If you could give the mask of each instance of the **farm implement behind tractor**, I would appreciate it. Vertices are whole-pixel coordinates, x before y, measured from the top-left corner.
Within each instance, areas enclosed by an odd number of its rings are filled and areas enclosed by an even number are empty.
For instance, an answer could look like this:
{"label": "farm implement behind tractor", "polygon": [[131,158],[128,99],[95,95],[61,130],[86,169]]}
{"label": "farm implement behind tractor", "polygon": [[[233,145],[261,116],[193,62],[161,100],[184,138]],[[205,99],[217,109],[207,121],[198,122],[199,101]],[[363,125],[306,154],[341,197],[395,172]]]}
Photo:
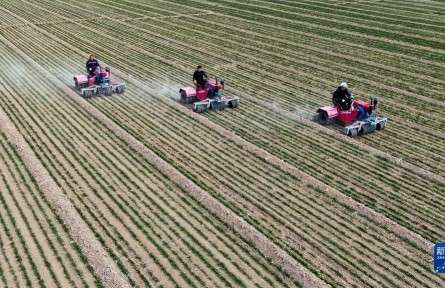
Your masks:
{"label": "farm implement behind tractor", "polygon": [[232,108],[238,107],[240,101],[239,97],[235,96],[222,96],[222,91],[224,88],[224,81],[222,78],[219,82],[216,77],[215,80],[211,80],[206,82],[204,86],[198,85],[195,87],[184,87],[179,90],[181,102],[187,104],[192,104],[192,110],[195,112],[200,113],[204,112],[208,110],[223,110],[227,107]]}
{"label": "farm implement behind tractor", "polygon": [[101,68],[97,78],[96,75],[78,75],[74,77],[74,84],[76,89],[79,90],[81,95],[86,98],[92,97],[93,95],[104,96],[110,96],[113,92],[120,94],[124,93],[126,86],[125,82],[119,83],[111,82],[111,76],[110,69],[107,67],[104,72]]}
{"label": "farm implement behind tractor", "polygon": [[380,117],[375,115],[375,110],[378,103],[378,98],[371,97],[371,102],[358,101],[354,101],[354,97],[351,96],[351,100],[350,107],[346,107],[340,103],[338,103],[333,98],[334,106],[327,106],[319,108],[316,112],[318,113],[318,124],[325,125],[336,123],[335,122],[345,126],[343,132],[350,137],[355,137],[357,136],[371,133],[385,129],[388,121],[386,117]]}

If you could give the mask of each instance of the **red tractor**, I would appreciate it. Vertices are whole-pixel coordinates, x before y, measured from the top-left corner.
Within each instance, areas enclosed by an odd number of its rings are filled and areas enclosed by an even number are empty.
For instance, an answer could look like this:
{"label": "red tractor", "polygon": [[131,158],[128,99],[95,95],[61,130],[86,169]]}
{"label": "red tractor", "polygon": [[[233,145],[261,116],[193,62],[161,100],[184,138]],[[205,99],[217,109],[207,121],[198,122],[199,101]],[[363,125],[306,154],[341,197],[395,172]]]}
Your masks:
{"label": "red tractor", "polygon": [[386,117],[377,117],[374,112],[378,103],[378,98],[371,97],[371,102],[358,101],[354,101],[354,97],[352,95],[348,106],[343,103],[338,103],[337,99],[333,98],[334,106],[327,106],[319,108],[316,112],[318,113],[318,123],[322,125],[327,125],[336,122],[345,126],[344,130],[344,134],[353,137],[374,132],[377,130],[384,130],[388,121]]}
{"label": "red tractor", "polygon": [[186,104],[192,104],[192,109],[194,112],[201,113],[207,110],[223,110],[227,107],[234,108],[238,107],[240,101],[239,97],[235,96],[222,96],[222,91],[224,88],[224,79],[220,79],[219,83],[217,77],[215,80],[211,80],[206,82],[205,86],[198,85],[195,87],[184,87],[179,90],[181,101]]}
{"label": "red tractor", "polygon": [[107,67],[104,72],[101,68],[99,73],[98,71],[98,76],[89,74],[90,75],[78,75],[74,77],[75,88],[80,91],[81,95],[86,98],[92,97],[93,95],[104,96],[110,96],[114,92],[119,94],[124,93],[126,87],[126,83],[117,83],[111,82],[111,76],[110,69]]}

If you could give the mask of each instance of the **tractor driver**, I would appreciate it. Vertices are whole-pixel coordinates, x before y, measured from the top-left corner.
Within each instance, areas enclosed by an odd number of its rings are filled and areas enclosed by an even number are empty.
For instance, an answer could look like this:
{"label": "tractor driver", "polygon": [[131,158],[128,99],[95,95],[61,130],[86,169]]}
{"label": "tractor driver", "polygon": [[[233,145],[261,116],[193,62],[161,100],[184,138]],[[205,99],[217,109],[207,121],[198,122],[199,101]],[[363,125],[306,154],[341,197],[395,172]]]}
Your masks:
{"label": "tractor driver", "polygon": [[97,67],[101,67],[99,63],[95,57],[93,56],[95,55],[90,55],[89,58],[86,63],[86,67],[87,73],[91,76],[95,76],[95,83],[99,83],[99,75],[96,70],[97,70]]}
{"label": "tractor driver", "polygon": [[197,68],[193,74],[193,81],[196,86],[201,86],[204,90],[206,85],[208,77],[205,71],[202,70],[202,66],[197,66]]}
{"label": "tractor driver", "polygon": [[349,110],[350,108],[352,95],[349,93],[348,89],[348,85],[346,82],[342,82],[335,92],[334,90],[333,96],[333,100],[334,104],[342,106],[343,110]]}

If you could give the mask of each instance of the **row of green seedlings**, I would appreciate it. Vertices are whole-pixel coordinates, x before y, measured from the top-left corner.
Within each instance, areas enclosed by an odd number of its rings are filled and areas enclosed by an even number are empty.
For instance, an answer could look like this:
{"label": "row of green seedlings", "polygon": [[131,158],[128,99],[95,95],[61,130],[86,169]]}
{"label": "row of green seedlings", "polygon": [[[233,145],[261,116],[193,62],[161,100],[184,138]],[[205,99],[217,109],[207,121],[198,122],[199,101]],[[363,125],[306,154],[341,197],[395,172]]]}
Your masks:
{"label": "row of green seedlings", "polygon": [[12,2],[7,2],[9,3],[1,2],[0,5],[5,6],[5,10],[9,11],[31,22],[50,21],[56,21],[61,19],[57,15],[53,15],[39,9],[35,9],[29,2],[17,1]]}
{"label": "row of green seedlings", "polygon": [[[88,287],[88,285],[83,279],[83,273],[75,262],[71,254],[72,252],[68,251],[64,245],[63,239],[55,226],[46,214],[46,211],[35,194],[33,194],[34,202],[41,211],[37,212],[31,207],[33,207],[23,189],[13,189],[19,191],[27,206],[27,212],[30,212],[36,221],[33,223],[37,223],[40,229],[38,233],[43,232],[47,243],[58,261],[61,264],[65,277],[73,287],[76,285],[72,277],[66,268],[68,263],[80,279],[81,279],[83,287]],[[1,143],[3,150],[7,154],[2,156],[3,161],[10,162],[5,166],[15,182],[15,187],[19,187],[18,183],[21,182],[26,188],[26,192],[39,190],[35,184],[29,181],[18,166],[25,167],[18,156],[15,151],[10,151],[11,147],[7,146],[2,141]],[[41,246],[43,243],[39,243],[35,236],[35,231],[29,234],[31,234],[35,243],[38,248],[40,256],[43,260],[55,283],[59,286],[61,285],[54,272],[53,265],[48,260]],[[52,235],[50,236],[39,220],[38,213],[43,213],[46,221],[51,229]],[[26,219],[22,208],[20,208],[15,197],[13,197],[15,203],[29,231],[32,231],[29,221]],[[56,244],[51,240],[54,234],[62,249],[66,259],[62,259],[62,257],[55,246]],[[39,286],[45,286],[45,281],[39,274]],[[3,180],[6,181],[6,180],[3,175]]]}
{"label": "row of green seedlings", "polygon": [[[397,13],[392,13],[384,8],[383,4],[365,9],[361,9],[355,5],[349,9],[350,13],[349,12],[350,17],[347,18],[340,15],[333,15],[333,12],[337,10],[339,6],[329,5],[325,2],[315,1],[299,1],[298,3],[290,1],[272,1],[281,5],[285,5],[286,9],[294,8],[300,10],[304,13],[311,12],[322,13],[326,18],[337,17],[343,19],[343,21],[353,19],[360,23],[365,23],[369,24],[368,26],[387,28],[389,24],[394,31],[405,32],[408,28],[409,32],[414,30],[423,33],[430,33],[443,32],[442,22],[430,18],[427,22],[423,19],[419,19],[408,14],[411,12],[402,10],[399,2],[397,6]],[[430,13],[431,9],[427,9],[423,12]],[[404,12],[409,13],[404,15]],[[410,3],[411,5],[416,3]]]}
{"label": "row of green seedlings", "polygon": [[[334,45],[334,43],[340,44],[342,45],[335,45],[336,49],[341,49],[346,56],[350,53],[352,46],[356,52],[357,48],[365,49],[366,53],[360,53],[361,58],[366,57],[367,54],[374,55],[380,59],[379,62],[386,63],[391,67],[396,67],[400,64],[400,69],[403,70],[407,68],[408,63],[407,59],[410,59],[412,63],[409,67],[408,71],[416,71],[421,75],[433,75],[430,73],[436,73],[436,69],[431,69],[431,65],[422,64],[417,57],[408,58],[401,62],[399,57],[407,57],[404,54],[396,53],[396,58],[392,57],[388,59],[382,58],[386,55],[391,55],[391,53],[386,53],[386,50],[372,48],[375,41],[370,41],[373,43],[366,43],[360,46],[356,42],[363,39],[356,39],[358,37],[352,37],[357,41],[344,41],[336,38],[332,38],[332,32],[328,31],[328,33],[320,27],[316,26],[306,27],[301,25],[297,25],[291,29],[282,26],[279,19],[268,19],[272,21],[258,21],[255,16],[253,20],[245,19],[245,11],[231,11],[230,16],[218,18],[218,22],[222,22],[225,28],[228,23],[229,27],[236,23],[236,27],[247,27],[247,23],[252,24],[255,32],[260,32],[270,36],[277,36],[281,35],[283,39],[288,39],[294,35],[296,41],[301,41],[300,37],[310,37],[310,44],[319,39],[328,41],[326,45],[316,45],[322,47],[328,47]],[[315,31],[325,31],[321,34],[327,34],[324,36],[320,36]],[[441,62],[438,62],[436,66],[441,67]],[[416,70],[423,66],[423,69],[419,71]],[[444,76],[437,72],[438,77]],[[372,53],[370,54],[371,50],[378,54]],[[373,57],[367,60],[373,61]],[[182,8],[187,7],[183,5],[180,7]],[[191,3],[187,3],[188,8]],[[277,23],[279,25],[274,25],[273,23]]]}
{"label": "row of green seedlings", "polygon": [[[225,5],[219,8],[222,13],[226,10],[232,12],[238,10],[255,17],[257,21],[262,19],[266,21],[273,20],[278,21],[283,24],[295,24],[300,25],[300,20],[295,20],[295,15],[291,15],[284,11],[278,15],[279,17],[275,16],[276,11],[272,11],[269,7],[261,7],[250,5],[245,5],[244,3],[223,1],[220,3]],[[400,41],[390,44],[393,45],[416,48],[418,42],[428,46],[423,49],[415,49],[425,57],[425,54],[430,54],[429,56],[434,58],[439,61],[443,61],[444,55],[441,56],[436,53],[431,53],[428,48],[434,48],[441,49],[443,44],[436,43],[432,46],[433,41],[422,41],[417,38],[415,42],[412,38],[400,35],[397,35],[397,39],[402,39],[405,41]],[[343,31],[343,34],[355,35],[355,33],[361,33],[365,35],[369,34],[370,29],[359,27],[355,27],[345,24],[342,25],[335,21],[333,26],[325,25],[326,29],[332,33],[333,32]],[[375,30],[372,31],[373,37],[382,38],[385,39],[374,39],[383,42],[387,39],[389,40],[394,38],[393,34]],[[303,15],[301,17],[305,19],[304,23],[312,23],[316,25],[320,25],[320,19],[312,19]],[[323,23],[328,23],[330,19],[326,19]]]}
{"label": "row of green seedlings", "polygon": [[[104,1],[97,3],[91,0],[89,4],[88,1],[82,1],[74,5],[70,5],[65,2],[59,1],[49,1],[39,0],[36,6],[51,12],[55,15],[60,14],[61,17],[66,17],[74,19],[78,18],[87,17],[91,17],[91,9],[93,6],[95,11],[107,11],[106,13],[102,13],[102,15],[106,15],[107,17],[118,18],[137,18],[147,16],[160,16],[157,14],[147,10],[142,13],[128,10],[130,9],[122,9],[122,3],[114,1],[111,5]],[[89,11],[86,14],[85,11]]]}
{"label": "row of green seedlings", "polygon": [[[352,17],[348,17],[334,13],[324,13],[317,9],[316,11],[309,9],[305,11],[301,8],[281,7],[268,3],[266,4],[262,1],[243,1],[243,4],[236,4],[236,7],[242,7],[250,12],[258,12],[262,14],[277,16],[284,19],[297,23],[304,22],[319,25],[322,20],[323,25],[330,27],[334,27],[339,30],[351,32],[358,32],[376,37],[386,38],[391,40],[396,39],[406,44],[410,44],[419,45],[425,47],[436,48],[440,48],[443,44],[433,38],[437,34],[431,35],[431,32],[423,37],[422,32],[418,31],[414,34],[409,35],[409,33],[413,33],[413,29],[398,31],[397,27],[392,27],[388,28],[384,21],[377,22],[378,24],[367,22],[365,17],[361,17],[359,23],[355,22]],[[231,6],[234,2],[225,0],[221,2]]]}
{"label": "row of green seedlings", "polygon": [[[137,122],[139,122],[140,124],[141,120],[140,122],[139,118]],[[181,146],[181,145],[180,144],[180,146]]]}
{"label": "row of green seedlings", "polygon": [[[344,162],[345,167],[360,167],[363,163],[363,159],[369,159],[360,149],[342,146],[337,149],[337,145],[329,145],[330,149],[326,150],[325,142],[332,141],[332,136],[321,134],[312,135],[300,131],[301,127],[283,126],[283,120],[261,114],[256,111],[249,112],[244,110],[239,112],[240,116],[236,118],[232,115],[220,114],[209,114],[209,119],[224,126],[229,125],[233,131],[252,143],[259,143],[265,139],[269,139],[269,143],[273,143],[272,147],[265,144],[263,148],[278,157],[298,167],[334,188],[343,191],[353,198],[375,210],[376,201],[385,195],[393,206],[394,203],[400,210],[390,217],[410,229],[414,227],[406,216],[412,215],[411,206],[408,212],[405,202],[394,196],[394,192],[388,191],[385,186],[393,187],[398,196],[402,193],[409,193],[408,197],[424,202],[425,196],[434,193],[431,189],[430,181],[420,179],[419,177],[398,169],[396,165],[385,158],[383,162],[377,158],[371,162],[367,160],[367,168],[374,170],[373,175],[367,176],[360,170],[351,170],[350,178],[355,179],[354,186],[348,190],[343,189],[348,182],[343,180],[342,174],[338,170],[332,171],[329,162],[320,161],[320,158],[325,159],[333,158]],[[418,228],[414,230],[430,238],[436,235],[438,231],[422,231]],[[261,126],[255,125],[259,121],[267,121],[267,126],[275,132],[270,136],[270,129],[264,130]],[[427,222],[431,222],[431,212],[428,208],[428,214],[421,218]],[[351,159],[345,157],[345,149],[356,156]],[[299,139],[304,138],[307,149],[302,149]],[[440,211],[435,203],[430,203],[432,211]],[[426,212],[423,207],[425,203],[417,206],[418,210]],[[399,177],[387,171],[399,171]],[[369,180],[377,186],[369,187]],[[400,215],[400,211],[406,211],[407,215]],[[370,197],[369,192],[372,196],[377,194],[379,198]],[[320,157],[320,153],[325,153],[324,157]],[[250,132],[254,126],[255,133]],[[383,186],[378,185],[379,181]]]}

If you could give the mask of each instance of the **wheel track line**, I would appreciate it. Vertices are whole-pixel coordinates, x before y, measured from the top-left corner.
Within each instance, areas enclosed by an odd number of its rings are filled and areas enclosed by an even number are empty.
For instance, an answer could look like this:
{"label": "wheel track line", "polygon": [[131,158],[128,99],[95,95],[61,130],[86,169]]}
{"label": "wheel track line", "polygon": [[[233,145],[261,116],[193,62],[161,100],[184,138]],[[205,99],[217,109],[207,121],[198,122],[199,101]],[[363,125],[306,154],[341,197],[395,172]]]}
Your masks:
{"label": "wheel track line", "polygon": [[[212,212],[220,216],[236,231],[244,238],[248,241],[255,243],[257,248],[262,252],[264,256],[272,259],[292,276],[294,280],[302,284],[312,287],[326,287],[325,283],[300,264],[258,231],[210,195],[180,173],[176,169],[159,157],[120,127],[83,99],[59,80],[2,36],[0,34],[0,40],[11,48],[24,58],[30,65],[40,72],[48,79],[69,96],[90,114],[101,122],[106,126],[131,147],[138,152],[151,163],[158,167],[164,174],[173,176],[172,180],[205,206]],[[120,282],[123,287],[129,285],[121,279],[114,277],[116,279],[104,279],[104,283],[111,283],[113,285]],[[120,273],[115,267],[110,265],[105,267],[111,270],[113,277]],[[103,270],[102,264],[107,264],[105,258],[102,263],[92,263],[99,271]],[[42,188],[51,187],[54,182],[50,180],[44,184]],[[49,175],[42,175],[36,173],[39,179],[49,179]],[[22,145],[24,139],[20,137],[16,145]],[[16,132],[7,130],[10,134],[16,136]],[[61,201],[58,201],[60,206],[65,204]],[[4,118],[4,111],[1,116],[0,120]],[[65,207],[67,213],[69,208]],[[30,148],[28,145],[23,147]],[[26,157],[27,163],[30,162]],[[87,237],[84,233],[83,237]]]}
{"label": "wheel track line", "polygon": [[[28,168],[31,174],[38,183],[42,183],[40,186],[41,191],[45,193],[49,201],[57,212],[66,223],[70,223],[67,227],[78,242],[81,249],[98,275],[106,286],[115,287],[130,287],[128,280],[119,270],[112,259],[110,258],[105,250],[94,236],[92,232],[85,222],[81,220],[73,205],[56,184],[20,133],[1,108],[0,110],[0,127],[4,133],[8,136],[9,141],[16,146],[19,154]],[[12,43],[0,35],[0,41],[22,56],[27,56],[22,51],[17,49]],[[37,70],[43,72],[42,68],[38,67]]]}

